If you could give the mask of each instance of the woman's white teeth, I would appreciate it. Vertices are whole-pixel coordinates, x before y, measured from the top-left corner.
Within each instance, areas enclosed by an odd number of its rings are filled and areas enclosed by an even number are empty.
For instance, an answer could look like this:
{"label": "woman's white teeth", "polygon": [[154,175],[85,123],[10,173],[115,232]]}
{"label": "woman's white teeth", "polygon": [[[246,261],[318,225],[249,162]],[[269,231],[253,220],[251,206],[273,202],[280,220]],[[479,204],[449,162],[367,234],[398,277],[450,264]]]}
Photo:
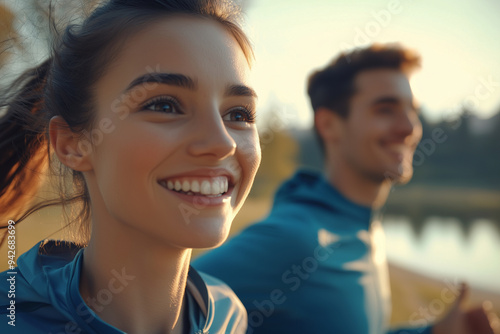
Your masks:
{"label": "woman's white teeth", "polygon": [[180,181],[182,180],[175,180],[175,182],[170,180],[165,183],[165,181],[160,182],[162,185],[167,187],[170,190],[181,191],[193,195],[197,193],[204,195],[219,195],[228,191],[228,181],[227,177],[214,177],[209,180],[205,180],[201,181],[201,185],[198,180],[191,180],[193,181],[186,180]]}
{"label": "woman's white teeth", "polygon": [[205,180],[203,181],[202,182],[200,191],[202,193],[200,194],[207,195],[212,193],[211,189],[212,189],[210,182],[206,180]]}
{"label": "woman's white teeth", "polygon": [[196,181],[192,181],[191,186],[191,191],[197,193],[195,192],[200,192],[200,186],[199,182],[195,180]]}

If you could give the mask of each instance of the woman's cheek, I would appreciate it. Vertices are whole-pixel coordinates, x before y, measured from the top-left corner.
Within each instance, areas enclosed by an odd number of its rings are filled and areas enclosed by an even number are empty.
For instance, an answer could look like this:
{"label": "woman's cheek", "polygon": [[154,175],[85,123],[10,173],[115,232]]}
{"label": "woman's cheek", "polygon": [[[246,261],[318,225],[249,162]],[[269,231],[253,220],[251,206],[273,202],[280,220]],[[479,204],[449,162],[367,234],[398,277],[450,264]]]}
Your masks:
{"label": "woman's cheek", "polygon": [[253,167],[254,177],[261,163],[262,155],[259,136],[256,128],[253,133],[253,137],[252,141],[253,145],[253,151],[252,149],[253,155]]}

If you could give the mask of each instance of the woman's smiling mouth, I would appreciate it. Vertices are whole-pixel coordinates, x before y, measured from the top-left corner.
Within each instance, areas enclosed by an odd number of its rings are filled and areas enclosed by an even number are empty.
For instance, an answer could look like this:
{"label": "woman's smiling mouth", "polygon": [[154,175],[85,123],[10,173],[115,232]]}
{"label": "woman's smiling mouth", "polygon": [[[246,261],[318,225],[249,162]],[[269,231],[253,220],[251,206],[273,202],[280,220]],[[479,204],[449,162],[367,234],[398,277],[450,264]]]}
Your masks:
{"label": "woman's smiling mouth", "polygon": [[218,197],[228,192],[229,186],[229,181],[227,176],[219,176],[215,177],[192,177],[172,178],[159,181],[160,185],[169,190],[184,194],[191,196],[197,196]]}
{"label": "woman's smiling mouth", "polygon": [[183,200],[194,204],[197,209],[207,207],[221,205],[230,201],[235,186],[238,182],[239,177],[226,169],[222,168],[218,169],[203,169],[193,171],[179,175],[166,177],[158,180],[158,184],[170,193]]}

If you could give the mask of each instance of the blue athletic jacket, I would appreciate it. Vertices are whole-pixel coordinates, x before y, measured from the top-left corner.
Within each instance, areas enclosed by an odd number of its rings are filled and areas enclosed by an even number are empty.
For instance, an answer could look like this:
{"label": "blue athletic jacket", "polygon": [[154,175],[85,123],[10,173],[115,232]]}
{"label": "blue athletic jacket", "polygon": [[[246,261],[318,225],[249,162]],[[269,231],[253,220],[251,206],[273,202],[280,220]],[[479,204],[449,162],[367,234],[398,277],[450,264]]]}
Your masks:
{"label": "blue athletic jacket", "polygon": [[[194,267],[221,279],[232,288],[246,307],[248,314],[248,333],[263,333],[312,334],[316,333],[379,334],[388,332],[387,326],[390,314],[390,291],[387,266],[380,223],[372,220],[371,209],[356,204],[346,199],[327,182],[322,175],[312,172],[301,171],[283,185],[276,194],[272,211],[266,219],[249,227],[222,246],[205,254],[193,262]],[[430,327],[398,330],[391,333],[430,333]]]}
{"label": "blue athletic jacket", "polygon": [[[18,258],[17,268],[0,273],[0,333],[39,334],[90,334],[99,333],[120,334],[124,332],[102,321],[97,313],[88,307],[79,293],[79,283],[83,254],[83,250],[72,243],[51,241],[40,243]],[[190,320],[191,333],[201,334],[226,333],[245,333],[247,322],[246,313],[241,303],[230,289],[218,279],[198,272],[191,268],[189,272],[186,294]],[[109,299],[116,292],[129,284],[133,277],[122,270],[112,272],[115,280],[106,291],[97,296],[97,312],[100,307],[104,307]]]}

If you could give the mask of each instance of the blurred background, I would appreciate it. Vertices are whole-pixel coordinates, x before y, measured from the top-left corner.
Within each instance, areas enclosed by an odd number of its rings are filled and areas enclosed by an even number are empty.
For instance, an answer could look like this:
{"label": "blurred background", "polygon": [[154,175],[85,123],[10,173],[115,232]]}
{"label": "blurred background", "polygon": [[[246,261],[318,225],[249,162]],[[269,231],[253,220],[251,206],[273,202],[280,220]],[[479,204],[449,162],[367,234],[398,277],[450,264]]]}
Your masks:
{"label": "blurred background", "polygon": [[[313,70],[323,66],[340,52],[378,42],[399,42],[418,51],[423,58],[422,69],[412,79],[412,87],[422,109],[423,139],[416,152],[414,164],[415,174],[411,183],[393,190],[383,211],[383,224],[386,232],[387,252],[391,265],[391,280],[394,307],[392,323],[405,323],[421,307],[429,307],[450,282],[467,281],[474,289],[469,303],[476,304],[485,299],[491,300],[498,313],[500,309],[500,45],[498,41],[500,2],[493,0],[472,1],[431,0],[327,0],[296,1],[292,0],[240,0],[244,10],[245,28],[255,48],[254,86],[259,95],[258,125],[261,139],[263,161],[250,196],[233,225],[232,234],[264,217],[272,204],[272,196],[277,187],[299,167],[320,169],[322,165],[321,155],[311,130],[312,114],[305,90],[306,78]],[[5,84],[22,70],[39,62],[46,57],[53,34],[48,21],[49,11],[56,17],[59,26],[75,22],[91,10],[95,0],[52,1],[51,11],[48,0],[1,0],[0,5],[0,38],[2,42],[0,83]],[[60,209],[54,208],[39,212],[18,226],[16,234],[18,255],[28,249],[37,241],[46,238],[68,237],[68,231],[59,231],[63,224]],[[38,197],[43,198],[51,194],[50,185]],[[436,141],[431,134],[439,130],[442,140]],[[6,256],[0,260],[0,270],[6,269]],[[7,254],[3,246],[0,254]]]}

